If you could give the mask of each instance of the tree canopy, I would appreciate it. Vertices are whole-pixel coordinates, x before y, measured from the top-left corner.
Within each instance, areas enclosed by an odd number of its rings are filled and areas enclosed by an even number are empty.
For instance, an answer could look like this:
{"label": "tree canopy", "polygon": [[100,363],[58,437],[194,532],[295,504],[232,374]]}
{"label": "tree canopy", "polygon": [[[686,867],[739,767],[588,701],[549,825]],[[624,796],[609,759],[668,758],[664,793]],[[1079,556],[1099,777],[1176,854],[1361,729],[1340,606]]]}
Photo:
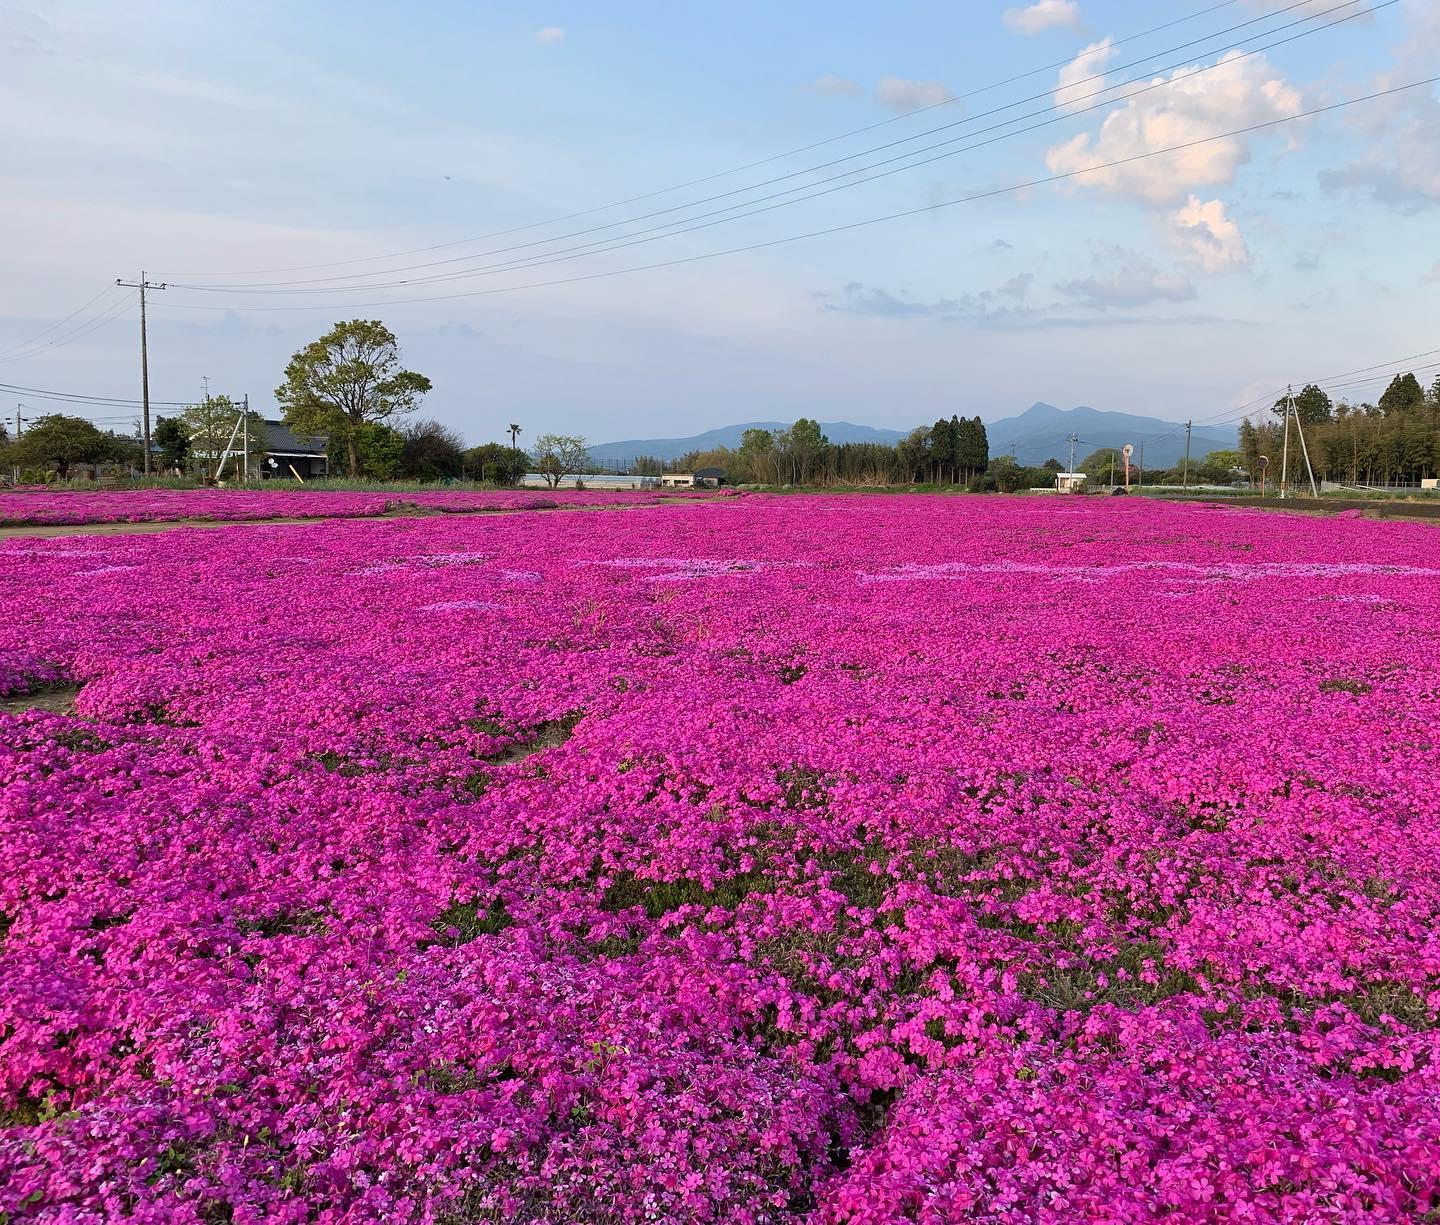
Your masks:
{"label": "tree canopy", "polygon": [[589,460],[587,443],[584,437],[546,433],[536,439],[533,455],[537,470],[545,479],[550,488],[556,488],[565,477],[582,472]]}
{"label": "tree canopy", "polygon": [[95,465],[131,458],[135,452],[135,442],[104,431],[85,419],[63,414],[46,414],[35,420],[19,438],[5,447],[4,463],[24,468],[53,468],[62,480],[69,478],[71,467],[78,464]]}
{"label": "tree canopy", "polygon": [[274,392],[286,424],[298,432],[311,435],[328,434],[343,446],[349,476],[360,477],[362,468],[357,431],[366,424],[378,424],[414,412],[433,384],[423,375],[403,368],[396,336],[379,320],[354,320],[338,323],[330,331],[295,354],[286,366],[284,383]]}
{"label": "tree canopy", "polygon": [[188,452],[206,480],[216,477],[228,446],[234,452],[225,469],[233,475],[239,472],[241,462],[240,458],[247,450],[252,458],[252,465],[257,466],[266,446],[264,424],[259,414],[253,411],[247,413],[227,395],[209,396],[184,411],[178,421],[188,440]]}

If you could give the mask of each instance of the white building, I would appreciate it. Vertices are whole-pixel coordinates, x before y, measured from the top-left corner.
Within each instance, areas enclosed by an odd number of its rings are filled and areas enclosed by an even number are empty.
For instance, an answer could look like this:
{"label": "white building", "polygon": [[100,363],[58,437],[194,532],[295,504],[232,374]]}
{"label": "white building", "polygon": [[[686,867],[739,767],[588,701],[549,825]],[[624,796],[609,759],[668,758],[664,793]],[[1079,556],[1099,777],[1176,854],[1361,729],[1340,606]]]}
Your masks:
{"label": "white building", "polygon": [[1078,493],[1083,491],[1083,487],[1087,477],[1086,473],[1058,472],[1056,476],[1056,490],[1061,493]]}
{"label": "white building", "polygon": [[[578,474],[562,477],[557,487],[563,489],[615,490],[654,489],[659,487],[659,479],[653,476],[633,475],[618,475],[612,474]],[[547,489],[551,486],[543,473],[526,473],[519,483],[522,488]]]}

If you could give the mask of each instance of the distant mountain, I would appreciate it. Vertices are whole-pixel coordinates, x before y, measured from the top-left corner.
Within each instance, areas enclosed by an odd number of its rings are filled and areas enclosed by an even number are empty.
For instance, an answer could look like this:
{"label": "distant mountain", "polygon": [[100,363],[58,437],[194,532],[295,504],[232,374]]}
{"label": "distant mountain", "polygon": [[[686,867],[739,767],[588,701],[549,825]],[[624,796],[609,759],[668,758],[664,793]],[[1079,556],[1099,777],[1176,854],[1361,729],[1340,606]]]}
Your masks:
{"label": "distant mountain", "polygon": [[[1012,451],[1021,463],[1038,464],[1052,457],[1067,465],[1070,460],[1068,434],[1075,433],[1079,438],[1075,453],[1077,462],[1097,449],[1135,445],[1137,463],[1142,443],[1146,468],[1170,467],[1179,462],[1186,451],[1183,424],[1158,418],[1078,407],[1066,411],[1039,401],[1021,415],[985,423],[992,457]],[[1236,431],[1195,428],[1191,437],[1191,457],[1198,460],[1210,451],[1237,447]]]}
{"label": "distant mountain", "polygon": [[[762,421],[726,426],[688,437],[652,439],[632,439],[590,446],[590,455],[595,466],[607,469],[626,464],[638,456],[650,456],[663,460],[676,459],[690,451],[707,450],[719,447],[738,448],[745,430],[756,428],[774,430],[788,429],[791,422]],[[879,428],[843,422],[820,422],[821,429],[832,443],[877,442],[893,444],[905,436],[908,431]]]}
{"label": "distant mountain", "polygon": [[[1069,433],[1077,433],[1076,462],[1097,449],[1134,444],[1137,454],[1143,442],[1146,468],[1168,467],[1180,462],[1186,442],[1183,427],[1170,420],[1082,407],[1063,410],[1039,401],[1020,415],[985,423],[992,457],[1013,452],[1020,463],[1038,465],[1051,457],[1069,465]],[[590,446],[593,466],[606,470],[626,466],[638,456],[651,456],[667,462],[688,453],[721,447],[738,448],[745,430],[755,428],[774,430],[787,429],[791,422],[762,421],[726,426],[687,437],[624,440]],[[847,422],[821,422],[821,428],[832,443],[876,442],[893,444],[906,436],[908,431],[859,425]],[[1191,454],[1196,461],[1211,450],[1235,448],[1237,439],[1234,431],[1196,429],[1192,433]]]}

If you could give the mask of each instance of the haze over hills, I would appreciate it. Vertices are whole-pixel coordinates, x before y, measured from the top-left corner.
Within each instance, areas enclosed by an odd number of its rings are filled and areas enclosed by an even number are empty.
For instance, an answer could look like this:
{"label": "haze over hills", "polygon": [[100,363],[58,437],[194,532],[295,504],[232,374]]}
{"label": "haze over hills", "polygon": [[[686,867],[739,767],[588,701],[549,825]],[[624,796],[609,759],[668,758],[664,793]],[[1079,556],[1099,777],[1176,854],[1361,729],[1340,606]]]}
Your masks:
{"label": "haze over hills", "polygon": [[[1146,467],[1168,467],[1180,462],[1185,450],[1184,426],[1173,421],[1127,413],[1101,411],[1085,406],[1064,410],[1039,401],[1022,414],[986,424],[991,456],[1012,451],[1021,464],[1040,464],[1051,457],[1069,465],[1069,433],[1080,436],[1075,451],[1077,462],[1099,448],[1118,448],[1129,442],[1137,448],[1144,444]],[[1212,450],[1235,448],[1238,439],[1234,428],[1210,429],[1193,429],[1191,441],[1191,459],[1199,459]]]}
{"label": "haze over hills", "polygon": [[[592,461],[599,467],[608,468],[625,464],[638,456],[651,456],[665,461],[676,459],[690,451],[715,449],[722,446],[732,449],[739,448],[745,430],[756,428],[774,431],[786,429],[793,422],[761,421],[724,426],[689,437],[626,440],[590,446]],[[831,443],[878,442],[892,445],[907,435],[906,431],[858,425],[846,422],[820,422],[821,428]]]}
{"label": "haze over hills", "polygon": [[[1012,452],[1020,463],[1037,465],[1050,458],[1069,464],[1068,434],[1076,433],[1080,440],[1076,448],[1077,461],[1098,448],[1145,444],[1146,467],[1167,467],[1180,462],[1185,446],[1184,429],[1172,421],[1141,415],[1103,411],[1085,406],[1064,410],[1039,401],[1019,415],[986,422],[991,456]],[[626,465],[638,456],[651,456],[667,462],[693,451],[739,446],[745,430],[755,428],[774,430],[786,429],[791,422],[761,421],[725,426],[687,437],[625,440],[594,445],[589,449],[594,465],[606,469]],[[893,444],[907,435],[907,431],[841,422],[821,422],[821,428],[832,443],[876,442]],[[1191,458],[1198,459],[1210,451],[1236,447],[1236,433],[1229,429],[1194,429],[1191,441]]]}

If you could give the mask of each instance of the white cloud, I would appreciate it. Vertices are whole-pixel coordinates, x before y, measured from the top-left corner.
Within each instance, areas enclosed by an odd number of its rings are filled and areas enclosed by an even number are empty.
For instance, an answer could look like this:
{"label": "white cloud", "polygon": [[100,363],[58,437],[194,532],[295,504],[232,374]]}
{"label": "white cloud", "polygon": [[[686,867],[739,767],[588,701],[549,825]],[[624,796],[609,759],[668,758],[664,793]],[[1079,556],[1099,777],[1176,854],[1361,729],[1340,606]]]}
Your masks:
{"label": "white cloud", "polygon": [[1224,203],[1218,199],[1203,202],[1192,194],[1186,204],[1170,217],[1172,239],[1188,259],[1198,264],[1207,272],[1220,272],[1248,266],[1250,259],[1249,250],[1237,223],[1227,215]]}
{"label": "white cloud", "polygon": [[1054,28],[1062,28],[1078,31],[1082,29],[1079,6],[1076,0],[1038,0],[1023,8],[1012,8],[1004,11],[1003,20],[1007,27],[1023,35],[1032,36]]}
{"label": "white cloud", "polygon": [[1069,281],[1055,286],[1058,291],[1101,311],[1116,307],[1134,307],[1157,302],[1181,302],[1195,300],[1197,293],[1191,282],[1182,274],[1162,271],[1140,256],[1129,252],[1118,252],[1123,261],[1113,272]]}
{"label": "white cloud", "polygon": [[824,74],[810,83],[805,87],[812,92],[833,96],[858,96],[864,94],[864,86],[852,79],[833,74]]}
{"label": "white cloud", "polygon": [[[1349,123],[1362,134],[1367,149],[1362,157],[1340,168],[1320,172],[1321,187],[1332,193],[1351,192],[1366,195],[1401,212],[1413,213],[1440,204],[1440,146],[1434,135],[1440,128],[1440,95],[1433,86],[1413,89],[1376,101],[1356,111]],[[1436,60],[1440,55],[1440,7],[1431,0],[1407,0],[1404,39],[1395,49],[1395,61],[1389,70],[1378,75],[1373,83],[1377,91],[1432,77]]]}
{"label": "white cloud", "polygon": [[1176,153],[1083,174],[1077,183],[1164,204],[1182,201],[1193,189],[1232,183],[1238,167],[1250,159],[1250,138],[1243,136],[1209,139],[1225,132],[1299,114],[1303,107],[1301,94],[1262,57],[1230,52],[1206,72],[1182,68],[1168,80],[1174,83],[1132,98],[1121,108],[1108,114],[1097,133],[1082,133],[1048,150],[1046,161],[1053,174],[1073,173],[1194,141],[1207,141]]}
{"label": "white cloud", "polygon": [[1073,112],[1084,108],[1097,95],[1107,88],[1103,70],[1115,54],[1113,40],[1108,36],[1083,48],[1073,61],[1060,70],[1055,93],[1055,108],[1065,112]]}
{"label": "white cloud", "polygon": [[536,42],[545,45],[557,44],[565,40],[566,32],[563,27],[553,26],[547,26],[537,31],[534,36]]}
{"label": "white cloud", "polygon": [[932,81],[918,81],[895,77],[883,77],[877,85],[875,92],[876,101],[888,109],[903,113],[937,105],[952,100],[955,96],[943,83]]}

